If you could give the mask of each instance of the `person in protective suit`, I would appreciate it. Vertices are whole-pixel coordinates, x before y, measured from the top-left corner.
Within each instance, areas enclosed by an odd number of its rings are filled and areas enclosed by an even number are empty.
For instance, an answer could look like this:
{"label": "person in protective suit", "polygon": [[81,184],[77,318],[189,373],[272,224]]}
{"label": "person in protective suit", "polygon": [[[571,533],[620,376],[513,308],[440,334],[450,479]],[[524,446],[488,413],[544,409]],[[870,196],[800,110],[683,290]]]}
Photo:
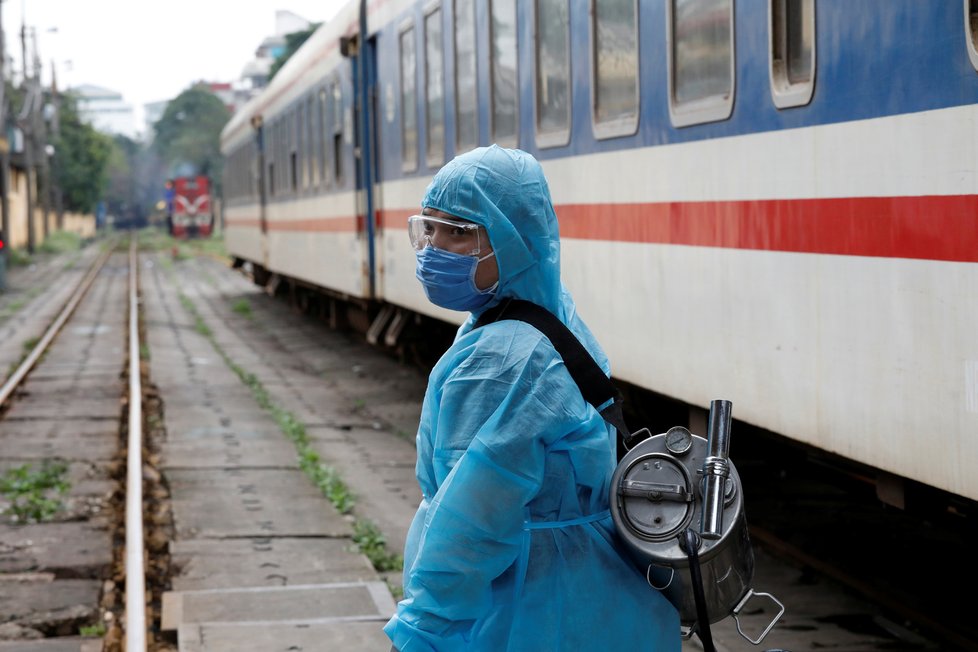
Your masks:
{"label": "person in protective suit", "polygon": [[560,281],[558,224],[542,168],[530,154],[493,145],[458,156],[437,173],[423,197],[422,214],[409,219],[409,231],[417,253],[416,274],[433,304],[471,313],[430,375],[417,436],[417,474],[423,497],[408,534],[404,557],[404,598],[384,629],[398,651],[678,652],[682,646],[677,611],[646,579],[620,548],[609,512],[609,486],[616,460],[616,431],[587,403],[548,338],[525,322],[504,319],[473,329],[479,314],[509,297],[531,301],[555,314],[577,337],[608,375],[609,362]]}

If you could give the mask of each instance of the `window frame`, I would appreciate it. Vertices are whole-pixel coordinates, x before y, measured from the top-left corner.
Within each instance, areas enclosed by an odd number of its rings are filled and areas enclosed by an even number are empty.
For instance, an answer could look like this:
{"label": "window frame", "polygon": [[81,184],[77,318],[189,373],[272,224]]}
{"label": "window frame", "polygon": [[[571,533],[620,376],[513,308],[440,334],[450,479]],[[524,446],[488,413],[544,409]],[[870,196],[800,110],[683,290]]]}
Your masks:
{"label": "window frame", "polygon": [[641,78],[642,46],[639,32],[640,14],[640,4],[638,0],[634,0],[635,18],[636,68],[635,85],[635,91],[636,103],[634,116],[630,118],[618,118],[600,123],[597,118],[597,92],[598,86],[597,63],[597,46],[596,31],[597,23],[595,7],[597,0],[590,0],[589,9],[590,85],[590,108],[592,132],[595,139],[600,140],[633,135],[638,131],[642,107],[641,94]]}
{"label": "window frame", "polygon": [[[418,56],[417,33],[413,18],[409,18],[401,24],[398,30],[398,71],[400,118],[401,172],[416,172],[420,166],[420,153],[418,95]],[[413,50],[413,105],[410,109],[414,116],[414,150],[412,159],[407,161],[407,127],[405,122],[407,107],[405,101],[405,92],[404,83],[406,79],[404,68],[404,51],[405,36],[410,33],[409,41]]]}
{"label": "window frame", "polygon": [[[817,35],[815,0],[811,0],[807,12],[812,28],[811,63],[807,82],[793,83],[789,80],[786,60],[787,52],[787,30],[783,24],[778,26],[780,31],[776,30],[775,21],[775,3],[782,4],[786,9],[787,0],[768,0],[769,74],[771,96],[776,107],[780,109],[809,105],[813,97],[817,68],[817,57],[816,53]],[[786,11],[781,10],[782,20],[786,15]]]}
{"label": "window frame", "polygon": [[308,147],[308,142],[305,137],[306,131],[306,106],[304,98],[300,96],[297,102],[296,109],[296,149],[298,160],[298,192],[300,195],[305,193],[308,188],[308,171],[306,159],[306,151]]}
{"label": "window frame", "polygon": [[265,173],[266,194],[270,200],[274,199],[276,195],[277,180],[275,175],[278,173],[277,167],[278,151],[278,120],[276,119],[267,125],[267,129],[265,133],[266,140]]}
{"label": "window frame", "polygon": [[306,125],[307,145],[306,154],[307,176],[307,183],[306,187],[308,191],[314,192],[318,186],[318,155],[317,146],[318,134],[316,128],[315,111],[316,107],[315,98],[315,88],[305,95],[306,113]]}
{"label": "window frame", "polygon": [[[427,6],[423,15],[423,31],[422,36],[424,55],[424,96],[425,130],[425,162],[428,167],[434,167],[439,166],[445,162],[445,150],[447,146],[446,130],[447,118],[445,109],[446,99],[445,51],[444,14],[440,2],[436,1]],[[428,31],[429,21],[435,14],[440,40],[436,49],[439,53],[441,69],[441,150],[433,153],[432,132],[431,100],[429,92],[431,88],[429,53],[429,36]]]}
{"label": "window frame", "polygon": [[297,195],[300,187],[299,182],[299,178],[300,170],[298,166],[298,133],[299,120],[297,108],[294,103],[288,110],[286,124],[288,148],[288,156],[287,156],[289,172],[288,186],[290,194]]}
{"label": "window frame", "polygon": [[[478,21],[478,16],[474,6],[474,0],[453,0],[452,11],[453,64],[454,86],[455,147],[455,152],[467,151],[478,146],[480,142],[479,113],[478,52],[478,40],[479,36]],[[472,43],[473,79],[474,115],[475,121],[474,138],[473,142],[463,142],[461,138],[460,99],[460,90],[461,86],[458,81],[460,68],[459,64],[458,29],[458,12],[457,7],[461,3],[471,8],[472,20],[471,30]]]}
{"label": "window frame", "polygon": [[346,176],[344,162],[345,144],[348,136],[346,126],[346,108],[344,104],[342,80],[339,75],[335,75],[330,85],[331,113],[333,120],[331,129],[332,167],[331,172],[333,184],[336,188],[343,188]]}
{"label": "window frame", "polygon": [[560,129],[546,132],[540,130],[540,60],[539,56],[541,41],[539,34],[539,0],[534,0],[532,6],[533,11],[532,15],[534,35],[533,41],[535,45],[533,55],[533,123],[536,146],[542,149],[569,145],[573,124],[573,79],[570,30],[570,20],[571,4],[569,0],[563,0],[566,4],[568,15],[567,28],[564,35],[565,44],[568,93],[568,99],[566,115],[566,126]]}
{"label": "window frame", "polygon": [[676,43],[674,35],[675,17],[674,0],[666,0],[666,43],[668,90],[668,102],[670,119],[674,127],[684,127],[726,120],[731,117],[737,90],[736,65],[736,39],[735,10],[736,0],[729,0],[730,46],[730,90],[728,96],[715,95],[678,105],[675,98],[675,57],[674,52]]}
{"label": "window frame", "polygon": [[514,8],[513,25],[515,32],[514,37],[516,46],[514,76],[516,81],[514,111],[515,130],[512,137],[500,138],[496,137],[495,102],[495,61],[492,56],[492,50],[494,43],[494,35],[492,9],[497,0],[488,0],[489,66],[489,134],[492,141],[502,147],[518,148],[520,139],[520,117],[521,113],[519,52],[520,48],[519,29],[519,11],[518,0],[513,0]]}
{"label": "window frame", "polygon": [[288,146],[286,129],[286,125],[288,121],[288,114],[284,112],[280,116],[276,123],[278,134],[277,146],[279,150],[277,153],[277,166],[279,174],[277,181],[279,198],[287,196],[289,187],[288,182]]}
{"label": "window frame", "polygon": [[973,67],[978,71],[978,3],[974,0],[963,0],[964,16],[964,25],[966,42],[969,58]]}
{"label": "window frame", "polygon": [[327,82],[316,88],[317,121],[316,129],[319,134],[319,147],[317,153],[319,161],[318,177],[316,181],[317,186],[324,189],[332,186],[331,165],[329,150],[332,145],[332,130],[327,128],[328,108],[328,95],[329,83]]}

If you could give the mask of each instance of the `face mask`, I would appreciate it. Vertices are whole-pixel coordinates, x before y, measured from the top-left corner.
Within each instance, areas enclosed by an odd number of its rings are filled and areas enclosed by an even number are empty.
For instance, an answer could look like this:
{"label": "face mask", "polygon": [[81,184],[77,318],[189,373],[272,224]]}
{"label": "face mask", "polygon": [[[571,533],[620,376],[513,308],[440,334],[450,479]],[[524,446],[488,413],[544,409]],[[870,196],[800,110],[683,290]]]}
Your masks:
{"label": "face mask", "polygon": [[416,276],[423,286],[429,300],[434,304],[447,309],[462,311],[472,311],[485,305],[493,298],[498,282],[486,290],[480,290],[476,287],[474,279],[477,266],[482,261],[494,256],[494,251],[481,258],[453,253],[429,246],[416,253],[417,261]]}

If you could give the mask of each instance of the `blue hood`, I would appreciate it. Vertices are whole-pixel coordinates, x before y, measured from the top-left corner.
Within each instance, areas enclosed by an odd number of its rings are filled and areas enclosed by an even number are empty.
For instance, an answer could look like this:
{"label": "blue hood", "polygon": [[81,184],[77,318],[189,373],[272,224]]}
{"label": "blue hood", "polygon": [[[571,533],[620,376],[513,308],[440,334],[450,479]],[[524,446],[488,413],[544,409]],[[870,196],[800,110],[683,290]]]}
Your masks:
{"label": "blue hood", "polygon": [[[507,297],[530,301],[546,308],[568,325],[573,321],[573,303],[560,282],[560,247],[558,225],[547,182],[540,164],[530,155],[520,150],[502,148],[494,145],[473,150],[455,158],[438,172],[428,187],[422,202],[422,207],[436,209],[477,223],[485,227],[494,250],[499,270],[499,285],[495,299],[478,313]],[[467,331],[475,319],[471,316],[461,332]]]}

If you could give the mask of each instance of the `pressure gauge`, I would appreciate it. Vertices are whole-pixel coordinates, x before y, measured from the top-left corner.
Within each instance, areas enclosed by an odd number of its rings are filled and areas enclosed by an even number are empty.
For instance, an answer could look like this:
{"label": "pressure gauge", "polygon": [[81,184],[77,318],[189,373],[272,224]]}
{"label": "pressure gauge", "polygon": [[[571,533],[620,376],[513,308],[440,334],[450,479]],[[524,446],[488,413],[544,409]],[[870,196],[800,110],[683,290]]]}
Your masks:
{"label": "pressure gauge", "polygon": [[669,429],[666,433],[665,445],[668,450],[675,455],[680,456],[688,452],[692,445],[692,434],[684,427],[677,426]]}

